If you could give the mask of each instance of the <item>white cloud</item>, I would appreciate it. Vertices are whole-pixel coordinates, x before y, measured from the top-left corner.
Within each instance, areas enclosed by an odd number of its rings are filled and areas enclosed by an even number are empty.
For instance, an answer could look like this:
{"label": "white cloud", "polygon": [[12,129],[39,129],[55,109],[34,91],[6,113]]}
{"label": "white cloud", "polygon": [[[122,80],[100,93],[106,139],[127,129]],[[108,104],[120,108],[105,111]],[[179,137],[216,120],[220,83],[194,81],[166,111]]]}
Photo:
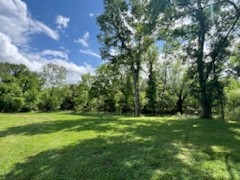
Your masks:
{"label": "white cloud", "polygon": [[69,60],[68,55],[67,53],[62,51],[48,50],[44,50],[41,54],[44,56],[49,56],[51,59],[53,57],[62,59],[67,60]]}
{"label": "white cloud", "polygon": [[38,21],[33,21],[32,27],[31,31],[32,29],[32,33],[44,33],[50,37],[55,40],[58,40],[59,38],[59,37],[58,33],[50,28],[44,24]]}
{"label": "white cloud", "polygon": [[38,20],[33,19],[28,11],[26,3],[20,0],[0,0],[0,23],[1,21],[0,31],[10,37],[13,43],[18,45],[22,45],[27,43],[29,35],[37,33],[43,33],[55,40],[59,39],[59,36],[57,32],[41,22],[37,21]]}
{"label": "white cloud", "polygon": [[94,16],[94,13],[90,13],[89,16],[92,17]]}
{"label": "white cloud", "polygon": [[[67,81],[70,83],[76,83],[81,79],[81,75],[87,73],[94,73],[95,69],[87,64],[80,66],[70,61],[68,55],[69,51],[63,47],[58,50],[45,50],[40,52],[35,48],[33,53],[33,48],[29,46],[29,41],[32,35],[38,33],[43,33],[47,35],[53,39],[57,40],[59,37],[58,33],[50,28],[48,26],[41,22],[33,19],[27,9],[26,5],[23,1],[19,0],[0,0],[0,53],[0,62],[6,62],[16,64],[23,64],[27,66],[30,70],[38,72],[42,72],[42,66],[48,63],[52,63],[60,65],[66,68],[67,72]],[[66,24],[64,21],[62,26],[66,28]]]}
{"label": "white cloud", "polygon": [[89,47],[88,39],[90,38],[90,33],[87,31],[83,36],[83,37],[73,41],[76,43],[80,43],[82,46],[86,47]]}
{"label": "white cloud", "polygon": [[96,53],[92,50],[91,49],[87,49],[85,50],[81,49],[80,52],[80,53],[85,54],[96,57],[100,59],[102,57],[100,55]]}
{"label": "white cloud", "polygon": [[21,53],[17,47],[12,42],[9,36],[0,32],[0,62],[7,62],[15,64],[24,64],[32,70],[35,71],[39,72],[41,69],[41,65],[39,62],[35,61],[31,61],[23,55]]}
{"label": "white cloud", "polygon": [[69,24],[70,19],[61,15],[59,15],[57,16],[55,21],[58,26],[58,29],[65,28],[69,27],[68,26],[68,22]]}
{"label": "white cloud", "polygon": [[70,50],[65,48],[64,46],[60,46],[59,49],[60,49],[66,53],[69,54],[70,52]]}
{"label": "white cloud", "polygon": [[[84,74],[89,73],[93,74],[95,72],[95,68],[87,64],[85,64],[81,66],[76,65],[75,63],[71,62],[66,59],[61,59],[57,57],[53,58],[55,57],[50,58],[40,53],[35,53],[37,54],[27,54],[25,55],[29,58],[27,59],[33,59],[33,61],[38,62],[39,62],[41,66],[47,63],[53,63],[64,67],[67,71],[67,82],[70,83],[77,83],[80,79],[81,81],[81,76]],[[38,70],[41,71],[42,69]]]}
{"label": "white cloud", "polygon": [[68,57],[66,53],[62,51],[46,50],[42,52],[38,52],[34,53],[24,52],[20,51],[18,47],[14,45],[10,38],[10,37],[5,34],[0,32],[0,62],[6,62],[16,64],[23,64],[27,66],[30,70],[38,72],[41,72],[43,64],[52,63],[65,67],[68,73],[67,76],[67,82],[71,83],[75,83],[79,81],[81,79],[81,75],[87,73],[94,73],[95,69],[91,66],[87,64],[80,66],[68,61]]}

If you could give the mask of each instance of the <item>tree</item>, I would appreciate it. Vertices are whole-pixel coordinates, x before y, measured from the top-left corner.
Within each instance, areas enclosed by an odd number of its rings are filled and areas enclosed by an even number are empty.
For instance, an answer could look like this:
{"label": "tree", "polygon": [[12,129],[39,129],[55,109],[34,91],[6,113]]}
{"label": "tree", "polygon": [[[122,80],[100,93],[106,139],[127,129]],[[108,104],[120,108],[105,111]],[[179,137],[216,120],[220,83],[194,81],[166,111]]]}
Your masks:
{"label": "tree", "polygon": [[0,63],[0,111],[14,111],[12,112],[21,111],[27,111],[36,110],[37,108],[39,93],[41,86],[39,75],[33,72],[29,71],[29,70],[26,66],[22,65],[18,65],[6,63]]}
{"label": "tree", "polygon": [[69,85],[65,85],[63,88],[63,90],[65,93],[64,99],[61,105],[61,110],[74,110],[75,104],[75,98],[77,94],[77,84],[71,84]]}
{"label": "tree", "polygon": [[134,91],[135,113],[136,117],[140,115],[139,77],[144,52],[148,49],[153,42],[152,36],[152,31],[149,31],[148,26],[147,26],[150,22],[146,12],[147,1],[143,0],[139,1],[135,0],[128,1],[124,0],[105,0],[104,3],[105,12],[100,16],[98,18],[98,23],[100,27],[101,32],[98,37],[101,44],[101,52],[103,59],[107,59],[111,62],[115,64],[119,64],[127,66],[131,71],[133,76],[134,84]]}
{"label": "tree", "polygon": [[240,77],[240,44],[236,44],[238,45],[234,48],[234,51],[231,56],[230,61],[230,70],[231,74],[235,75],[236,77]]}
{"label": "tree", "polygon": [[226,99],[226,110],[227,108],[226,115],[228,120],[234,120],[239,121],[240,113],[240,84],[239,80],[237,80],[231,77],[228,80],[227,86],[225,87]]}
{"label": "tree", "polygon": [[148,99],[147,107],[147,111],[154,114],[156,113],[157,97],[157,83],[156,74],[154,66],[156,66],[156,62],[158,59],[158,50],[155,45],[154,47],[150,48],[146,54],[146,62],[148,66],[149,75],[148,78],[148,86],[146,92],[146,96]]}
{"label": "tree", "polygon": [[45,85],[45,89],[43,90],[42,97],[41,96],[42,101],[40,105],[40,108],[43,110],[52,111],[56,111],[60,109],[61,107],[61,105],[64,100],[64,95],[65,93],[62,88],[63,88],[64,82],[66,78],[66,73],[67,73],[65,68],[61,66],[51,63],[43,66],[43,71],[41,75]]}
{"label": "tree", "polygon": [[193,80],[188,76],[189,70],[189,68],[187,64],[183,61],[184,57],[181,47],[181,44],[176,40],[172,39],[172,37],[168,37],[168,38],[163,47],[163,49],[162,53],[164,56],[164,60],[167,68],[165,68],[165,83],[172,96],[176,97],[176,104],[175,102],[177,112],[181,114],[185,113],[184,112],[184,108],[183,108],[185,100],[190,93],[190,84]]}
{"label": "tree", "polygon": [[[176,0],[174,1],[169,1],[167,8],[165,10],[165,14],[162,13],[161,20],[167,22],[164,24],[167,29],[172,31],[174,36],[182,38],[182,44],[188,57],[195,65],[195,71],[197,74],[199,86],[200,98],[200,102],[203,110],[202,117],[205,118],[212,118],[212,108],[213,100],[212,93],[215,91],[219,91],[219,86],[211,86],[219,81],[224,63],[229,55],[227,49],[231,44],[232,40],[236,37],[239,26],[240,10],[238,1],[224,0],[214,0],[210,1],[200,0]],[[152,0],[151,4],[156,4],[158,0]]]}
{"label": "tree", "polygon": [[82,79],[77,86],[74,99],[74,110],[77,111],[90,111],[94,108],[90,107],[91,105],[91,99],[90,95],[91,91],[95,78],[95,77],[90,74],[84,74],[83,76],[82,74]]}
{"label": "tree", "polygon": [[123,105],[122,109],[123,113],[127,113],[135,111],[134,110],[134,92],[132,84],[133,84],[133,78],[131,74],[132,73],[127,70],[123,70],[123,73],[120,80],[121,85],[120,89],[123,94]]}
{"label": "tree", "polygon": [[121,84],[122,74],[120,74],[119,70],[115,69],[114,65],[110,64],[103,64],[97,69],[96,74],[95,80],[92,86],[91,92],[91,96],[97,98],[97,97],[101,97],[103,106],[105,107],[100,108],[104,111],[112,112],[117,111],[121,113],[122,112],[123,104],[123,98],[124,96],[122,91],[121,90]]}
{"label": "tree", "polygon": [[169,77],[168,81],[170,86],[170,90],[173,92],[171,93],[177,97],[177,101],[176,103],[177,107],[177,111],[182,114],[184,113],[184,107],[183,109],[185,99],[186,99],[189,94],[189,90],[190,86],[189,85],[191,80],[189,79],[187,79],[187,67],[184,67],[181,62],[181,60],[176,60],[175,62],[174,60],[169,69]]}
{"label": "tree", "polygon": [[40,79],[40,75],[34,72],[28,71],[26,71],[21,81],[22,86],[21,84],[24,100],[25,98],[23,109],[22,107],[22,111],[29,111],[36,110],[38,109],[38,105],[40,100],[40,93],[42,86],[41,80]]}
{"label": "tree", "polygon": [[61,87],[66,79],[66,73],[67,75],[66,69],[62,66],[57,65],[57,64],[50,63],[45,65],[41,68],[43,69],[42,76],[43,79],[46,87],[54,88],[55,87]]}

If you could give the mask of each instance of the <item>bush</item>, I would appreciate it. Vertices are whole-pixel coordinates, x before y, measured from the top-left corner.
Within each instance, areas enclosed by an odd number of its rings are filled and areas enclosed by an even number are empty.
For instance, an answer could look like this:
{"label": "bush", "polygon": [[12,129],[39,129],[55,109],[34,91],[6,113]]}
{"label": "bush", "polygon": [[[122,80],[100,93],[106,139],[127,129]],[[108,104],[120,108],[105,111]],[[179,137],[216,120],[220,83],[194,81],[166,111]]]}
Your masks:
{"label": "bush", "polygon": [[231,120],[238,121],[240,120],[240,89],[236,89],[236,90],[229,91],[227,94],[227,98],[226,115],[227,119]]}
{"label": "bush", "polygon": [[9,110],[13,112],[19,112],[22,108],[24,104],[24,98],[18,97],[12,98],[12,101],[10,102],[10,106]]}
{"label": "bush", "polygon": [[227,120],[231,120],[238,121],[240,120],[240,83],[237,79],[231,78],[229,80],[228,78],[228,83],[226,87],[224,88],[226,97],[225,114]]}
{"label": "bush", "polygon": [[51,89],[45,89],[42,94],[41,99],[40,106],[39,104],[39,109],[43,111],[56,111],[60,109],[61,105],[62,104],[64,99],[64,95],[60,88],[58,89],[55,88]]}
{"label": "bush", "polygon": [[240,121],[240,107],[236,108],[235,109],[231,111],[227,111],[226,115],[228,120],[236,121]]}

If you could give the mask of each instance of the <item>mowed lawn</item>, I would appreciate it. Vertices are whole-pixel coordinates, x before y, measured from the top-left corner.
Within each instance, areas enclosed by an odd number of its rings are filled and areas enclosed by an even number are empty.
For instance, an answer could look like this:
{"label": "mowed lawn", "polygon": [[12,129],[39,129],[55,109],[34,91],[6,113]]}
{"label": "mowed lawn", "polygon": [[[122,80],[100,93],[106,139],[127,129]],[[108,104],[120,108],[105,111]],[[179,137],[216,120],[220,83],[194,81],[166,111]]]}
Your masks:
{"label": "mowed lawn", "polygon": [[0,179],[105,179],[203,179],[240,179],[240,123],[226,122],[216,120],[188,119],[173,117],[142,117],[138,118],[107,115],[83,115],[67,113],[37,113],[15,114],[0,114]]}

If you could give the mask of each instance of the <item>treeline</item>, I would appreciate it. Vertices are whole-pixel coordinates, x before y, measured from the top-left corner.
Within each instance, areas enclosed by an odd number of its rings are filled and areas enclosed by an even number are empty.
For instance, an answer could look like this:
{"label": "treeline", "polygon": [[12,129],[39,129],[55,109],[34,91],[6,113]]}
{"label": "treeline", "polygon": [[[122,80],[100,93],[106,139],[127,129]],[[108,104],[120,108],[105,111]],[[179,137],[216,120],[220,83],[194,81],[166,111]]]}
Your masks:
{"label": "treeline", "polygon": [[[69,110],[79,112],[112,112],[120,114],[127,113],[134,114],[134,100],[133,79],[131,73],[124,69],[120,69],[110,64],[104,64],[97,69],[95,75],[86,74],[82,76],[82,80],[76,84],[65,84],[66,70],[62,67],[52,64],[48,64],[43,67],[43,72],[39,74],[28,70],[27,66],[4,63],[0,63],[0,112],[7,112],[51,111]],[[162,62],[156,61],[153,68],[151,63],[146,66],[146,73],[141,75],[140,82],[140,87],[141,113],[155,115],[166,115],[180,113],[195,114],[199,114],[201,110],[194,88],[194,81],[188,78],[187,68],[183,67],[179,61],[173,62]],[[240,114],[240,82],[233,78],[228,78],[227,85],[225,89],[226,98],[224,107],[227,111],[228,115],[231,119],[238,118]],[[215,115],[221,115],[220,105],[215,103]]]}
{"label": "treeline", "polygon": [[[162,48],[169,52],[163,56],[165,60],[175,61],[180,59],[188,65],[188,76],[187,80],[193,81],[190,87],[191,91],[195,91],[194,97],[197,98],[201,108],[201,116],[206,119],[212,118],[216,111],[216,106],[220,106],[222,117],[224,117],[225,96],[224,92],[226,76],[232,70],[230,64],[230,56],[233,55],[233,50],[239,42],[240,16],[240,2],[228,0],[214,0],[210,1],[202,0],[124,0],[104,0],[104,13],[97,17],[97,21],[100,28],[100,32],[98,38],[101,45],[100,49],[102,58],[117,66],[121,65],[128,69],[131,73],[133,78],[135,115],[139,116],[142,108],[141,95],[141,74],[144,68],[146,57],[156,43]],[[181,110],[181,105],[185,98],[179,96],[178,102],[179,106]],[[151,88],[145,92],[155,91],[156,85],[152,84]],[[174,96],[165,96],[169,98],[166,104],[170,103]],[[149,98],[158,101],[154,94]],[[147,58],[148,64],[151,58]],[[163,91],[165,94],[165,87]]]}

